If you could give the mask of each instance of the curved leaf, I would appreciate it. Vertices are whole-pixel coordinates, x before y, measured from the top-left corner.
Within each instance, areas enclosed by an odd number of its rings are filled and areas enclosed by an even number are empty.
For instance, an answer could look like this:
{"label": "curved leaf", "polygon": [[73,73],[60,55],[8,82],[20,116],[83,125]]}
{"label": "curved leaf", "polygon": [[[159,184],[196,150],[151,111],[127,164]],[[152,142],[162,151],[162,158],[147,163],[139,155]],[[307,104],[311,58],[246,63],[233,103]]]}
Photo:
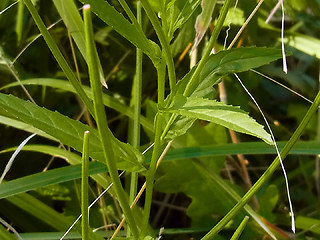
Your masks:
{"label": "curved leaf", "polygon": [[[29,124],[55,138],[78,151],[81,152],[83,140],[83,134],[86,130],[91,132],[90,139],[90,146],[89,155],[93,158],[103,163],[104,163],[104,159],[101,144],[97,130],[78,121],[69,118],[57,112],[53,112],[35,105],[27,101],[22,100],[11,95],[0,94],[0,114]],[[128,144],[123,143],[119,141],[113,136],[113,148],[117,157],[119,157],[118,168],[134,171],[142,170],[145,168],[140,164],[143,160],[143,155],[131,146]]]}
{"label": "curved leaf", "polygon": [[[48,78],[35,78],[33,79],[29,79],[23,80],[21,81],[23,85],[36,85],[47,86],[55,88],[58,88],[67,91],[76,93],[75,89],[74,89],[70,83],[70,82],[58,79]],[[104,94],[103,95],[103,101],[104,105],[113,109],[131,118],[133,118],[133,109],[123,104],[110,95]],[[143,116],[140,116],[141,125],[143,126],[150,131],[154,131],[153,127],[153,123],[147,119]],[[82,87],[90,99],[92,99],[92,94],[91,89],[87,86],[82,85]],[[12,87],[19,86],[19,83],[15,82],[8,84],[0,88],[0,90]]]}
{"label": "curved leaf", "polygon": [[192,97],[185,97],[181,95],[178,95],[174,97],[172,104],[164,111],[184,116],[189,118],[206,120],[223,126],[232,130],[251,135],[260,138],[264,141],[269,144],[273,144],[270,134],[267,133],[260,124],[259,124],[245,112],[238,107],[231,106],[217,101],[200,98]]}
{"label": "curved leaf", "polygon": [[[247,71],[253,68],[259,67],[269,63],[282,57],[280,49],[260,47],[245,47],[241,48],[235,48],[228,50],[221,51],[217,53],[210,56],[208,61],[201,72],[198,80],[199,84],[191,95],[191,96],[196,97],[204,97],[209,94],[212,90],[212,86],[218,83],[222,76],[232,73],[242,72]],[[177,94],[183,94],[188,83],[191,77],[197,66],[195,66],[183,79],[178,82],[177,89]]]}

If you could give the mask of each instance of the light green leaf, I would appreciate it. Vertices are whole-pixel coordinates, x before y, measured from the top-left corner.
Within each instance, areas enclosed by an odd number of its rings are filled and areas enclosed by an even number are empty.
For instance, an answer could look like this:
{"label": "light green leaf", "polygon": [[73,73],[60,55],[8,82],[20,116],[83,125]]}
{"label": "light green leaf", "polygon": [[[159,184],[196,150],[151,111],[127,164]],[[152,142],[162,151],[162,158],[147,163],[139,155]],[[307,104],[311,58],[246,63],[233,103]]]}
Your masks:
{"label": "light green leaf", "polygon": [[269,144],[272,144],[271,136],[263,129],[263,127],[250,117],[249,117],[247,113],[243,111],[238,107],[231,106],[217,101],[200,98],[190,97],[185,97],[181,95],[174,96],[173,102],[168,109],[164,111],[184,116],[189,118],[198,119],[209,121],[223,126],[232,130],[251,135],[260,138]]}
{"label": "light green leaf", "polygon": [[[83,134],[86,130],[91,132],[90,141],[90,148],[89,155],[93,158],[103,163],[105,162],[102,151],[101,144],[97,130],[78,121],[69,118],[57,112],[53,112],[35,105],[27,101],[25,101],[10,95],[0,94],[0,114],[29,124],[55,138],[78,151],[81,152],[83,140]],[[115,155],[119,157],[118,167],[121,169],[127,169],[133,171],[143,170],[145,168],[140,164],[143,160],[143,155],[131,146],[121,142],[114,137],[113,138],[113,150],[115,151]]]}
{"label": "light green leaf", "polygon": [[315,218],[308,217],[302,216],[297,216],[296,219],[296,226],[298,229],[302,229],[306,231],[310,231],[315,233],[320,234],[320,220]]}
{"label": "light green leaf", "polygon": [[144,53],[148,55],[153,62],[159,62],[160,50],[159,46],[150,40],[147,39],[141,28],[132,24],[126,19],[106,1],[102,0],[79,0],[85,4],[90,4],[92,10],[97,16],[121,35],[137,47],[141,49]]}

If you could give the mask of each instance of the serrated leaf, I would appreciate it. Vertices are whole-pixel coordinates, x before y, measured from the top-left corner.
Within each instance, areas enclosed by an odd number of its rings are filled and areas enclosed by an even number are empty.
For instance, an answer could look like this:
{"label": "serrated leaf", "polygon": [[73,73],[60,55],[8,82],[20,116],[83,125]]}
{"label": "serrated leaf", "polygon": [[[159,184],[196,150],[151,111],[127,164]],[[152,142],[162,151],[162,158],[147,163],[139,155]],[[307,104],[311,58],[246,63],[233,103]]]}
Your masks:
{"label": "serrated leaf", "polygon": [[[72,86],[70,82],[63,80],[51,78],[33,78],[35,79],[31,79],[21,80],[21,82],[24,86],[29,85],[36,85],[47,86],[60,89],[71,92],[76,93],[75,89]],[[133,118],[134,112],[133,114],[133,109],[120,102],[120,101],[113,97],[105,93],[104,93],[102,97],[103,97],[103,101],[104,105],[113,109],[131,118]],[[143,126],[150,131],[154,131],[152,122],[147,120],[144,116],[140,116],[141,125]],[[90,87],[82,85],[83,90],[87,94],[90,99],[92,99],[92,92]],[[1,87],[0,90],[1,90],[12,87],[19,86],[19,82],[13,82],[11,83]]]}
{"label": "serrated leaf", "polygon": [[[0,94],[0,114],[27,123],[60,141],[64,144],[70,146],[80,152],[82,151],[83,135],[84,131],[90,131],[90,146],[89,155],[93,158],[105,164],[101,144],[97,130],[78,121],[69,118],[57,112],[53,112],[44,108],[35,105],[27,101],[22,100],[11,95]],[[114,137],[113,138],[113,148],[115,155],[119,157],[118,166],[121,169],[126,169],[132,171],[140,171],[144,169],[141,163],[143,160],[143,155],[130,145],[121,142]]]}
{"label": "serrated leaf", "polygon": [[102,20],[110,26],[121,35],[137,47],[141,49],[144,53],[148,55],[153,62],[159,62],[160,50],[159,46],[150,40],[147,39],[142,30],[142,29],[137,27],[132,24],[122,15],[110,5],[107,1],[101,0],[79,0],[85,4],[90,4],[92,11]]}
{"label": "serrated leaf", "polygon": [[[208,61],[201,72],[198,80],[199,84],[190,96],[197,97],[204,97],[209,94],[212,90],[212,86],[218,83],[219,80],[224,76],[228,74],[246,71],[269,63],[282,57],[280,49],[259,47],[248,47],[244,48],[236,48],[219,52],[210,56]],[[188,83],[191,77],[197,66],[195,66],[183,79],[178,82],[177,89],[177,94],[183,94]]]}
{"label": "serrated leaf", "polygon": [[224,103],[206,99],[193,97],[185,97],[181,95],[178,95],[174,97],[172,104],[164,111],[184,116],[189,118],[198,119],[209,121],[223,126],[232,130],[251,135],[260,138],[264,141],[269,144],[273,144],[270,134],[267,133],[260,124],[259,124],[245,112],[238,107],[233,106],[224,104]]}

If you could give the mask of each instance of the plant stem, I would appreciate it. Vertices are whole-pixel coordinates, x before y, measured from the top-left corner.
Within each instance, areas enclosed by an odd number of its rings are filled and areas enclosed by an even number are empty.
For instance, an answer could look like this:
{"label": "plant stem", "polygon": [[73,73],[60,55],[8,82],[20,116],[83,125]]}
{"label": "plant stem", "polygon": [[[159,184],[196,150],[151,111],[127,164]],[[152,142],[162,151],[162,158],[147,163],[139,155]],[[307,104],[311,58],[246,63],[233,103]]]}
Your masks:
{"label": "plant stem", "polygon": [[[275,159],[265,172],[252,187],[242,198],[223,218],[220,222],[203,237],[202,240],[206,240],[213,239],[215,235],[219,233],[224,226],[240,211],[257,192],[266,181],[271,177],[275,170],[279,167],[280,161],[279,157],[276,157]],[[320,103],[320,91],[319,91],[314,101],[306,114],[296,130],[291,137],[280,153],[282,160],[284,160],[287,155],[294,145],[299,139],[305,128],[309,122],[311,118],[316,112]]]}
{"label": "plant stem", "polygon": [[[136,51],[136,74],[134,79],[133,90],[133,95],[134,115],[133,122],[131,130],[133,131],[132,142],[132,146],[139,150],[140,144],[140,121],[141,105],[142,83],[142,53],[141,49],[137,48]],[[136,196],[137,192],[138,184],[138,173],[132,171],[131,175],[130,188],[129,201],[130,205],[134,200]],[[137,3],[137,18],[138,24],[142,24],[141,11],[141,3],[139,0]],[[127,230],[127,238],[131,235],[130,227]]]}
{"label": "plant stem", "polygon": [[89,166],[89,135],[90,131],[86,131],[84,134],[83,142],[82,161],[82,174],[81,195],[81,200],[82,220],[81,224],[82,226],[82,239],[84,240],[88,240],[89,238],[89,210],[88,205],[89,207],[88,200],[88,191],[89,185],[88,187]]}
{"label": "plant stem", "polygon": [[156,115],[155,126],[155,140],[154,147],[151,160],[149,169],[147,173],[146,180],[146,192],[145,199],[144,212],[142,226],[142,231],[141,236],[144,237],[146,236],[148,227],[149,220],[151,207],[153,188],[154,182],[154,178],[157,166],[157,161],[159,158],[161,154],[162,150],[160,136],[161,138],[162,127],[163,117],[160,113]]}
{"label": "plant stem", "polygon": [[226,0],[224,4],[214,30],[210,38],[209,42],[201,59],[199,62],[197,67],[188,84],[185,90],[183,95],[187,97],[190,96],[199,84],[199,80],[198,76],[199,76],[204,66],[208,59],[220,33],[227,14],[232,0]]}
{"label": "plant stem", "polygon": [[92,103],[84,91],[82,87],[78,81],[77,78],[69,66],[67,62],[60,51],[57,45],[50,34],[39,15],[33,4],[30,0],[23,0],[32,16],[42,35],[47,44],[58,63],[68,79],[73,86],[80,98],[84,104],[88,109],[91,115],[94,116],[94,111]]}
{"label": "plant stem", "polygon": [[165,59],[167,64],[168,70],[169,81],[171,92],[174,92],[176,87],[176,79],[174,63],[172,55],[169,44],[169,41],[167,37],[163,31],[156,15],[152,9],[148,1],[149,0],[141,0],[143,7],[149,18],[152,24],[161,44]]}
{"label": "plant stem", "polygon": [[240,236],[248,222],[249,218],[248,216],[245,216],[243,220],[233,235],[230,240],[235,240],[239,239]]}
{"label": "plant stem", "polygon": [[23,1],[20,1],[18,4],[18,8],[17,19],[16,26],[15,30],[17,35],[17,46],[20,46],[22,38],[23,25],[24,13],[24,5]]}
{"label": "plant stem", "polygon": [[120,179],[118,175],[118,170],[116,165],[116,161],[112,147],[111,131],[108,127],[107,122],[107,117],[105,113],[105,110],[102,99],[102,93],[101,84],[99,80],[99,71],[97,61],[98,56],[93,36],[92,24],[90,6],[86,4],[83,9],[85,28],[86,43],[88,62],[89,73],[92,90],[94,98],[94,108],[96,116],[96,121],[100,137],[104,155],[109,172],[118,200],[129,225],[133,235],[136,240],[139,235],[138,229],[135,223],[134,218],[129,206],[127,197],[125,192],[121,184]]}

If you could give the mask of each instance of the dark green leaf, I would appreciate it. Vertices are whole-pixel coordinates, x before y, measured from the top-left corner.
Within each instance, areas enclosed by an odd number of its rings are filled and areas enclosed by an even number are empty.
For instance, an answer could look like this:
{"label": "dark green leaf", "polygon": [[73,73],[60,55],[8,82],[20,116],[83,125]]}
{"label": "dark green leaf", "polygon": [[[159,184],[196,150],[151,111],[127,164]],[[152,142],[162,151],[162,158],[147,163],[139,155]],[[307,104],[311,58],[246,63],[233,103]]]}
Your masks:
{"label": "dark green leaf", "polygon": [[79,0],[85,4],[90,4],[91,8],[94,13],[106,23],[129,41],[139,48],[146,54],[155,62],[158,62],[160,54],[160,50],[158,45],[151,41],[147,39],[142,30],[142,29],[132,24],[126,19],[106,1],[102,0]]}
{"label": "dark green leaf", "polygon": [[[257,47],[248,47],[246,48],[236,48],[219,52],[210,56],[208,61],[201,72],[198,80],[199,84],[198,86],[191,95],[195,97],[205,97],[212,92],[211,87],[216,84],[223,76],[228,74],[246,71],[269,63],[282,57],[280,49]],[[177,93],[182,95],[188,83],[190,78],[195,70],[196,66],[182,79],[178,82]]]}
{"label": "dark green leaf", "polygon": [[[104,159],[99,136],[97,130],[78,121],[69,118],[57,112],[53,112],[35,105],[27,101],[25,101],[10,95],[0,94],[0,114],[27,123],[40,130],[50,135],[64,144],[72,147],[79,152],[82,150],[83,134],[86,130],[91,132],[90,139],[90,148],[89,155],[93,158],[104,163]],[[119,157],[118,166],[121,169],[126,169],[134,171],[142,170],[144,169],[141,163],[143,160],[143,155],[139,152],[129,145],[121,142],[114,137],[113,138],[113,146],[115,155]]]}

